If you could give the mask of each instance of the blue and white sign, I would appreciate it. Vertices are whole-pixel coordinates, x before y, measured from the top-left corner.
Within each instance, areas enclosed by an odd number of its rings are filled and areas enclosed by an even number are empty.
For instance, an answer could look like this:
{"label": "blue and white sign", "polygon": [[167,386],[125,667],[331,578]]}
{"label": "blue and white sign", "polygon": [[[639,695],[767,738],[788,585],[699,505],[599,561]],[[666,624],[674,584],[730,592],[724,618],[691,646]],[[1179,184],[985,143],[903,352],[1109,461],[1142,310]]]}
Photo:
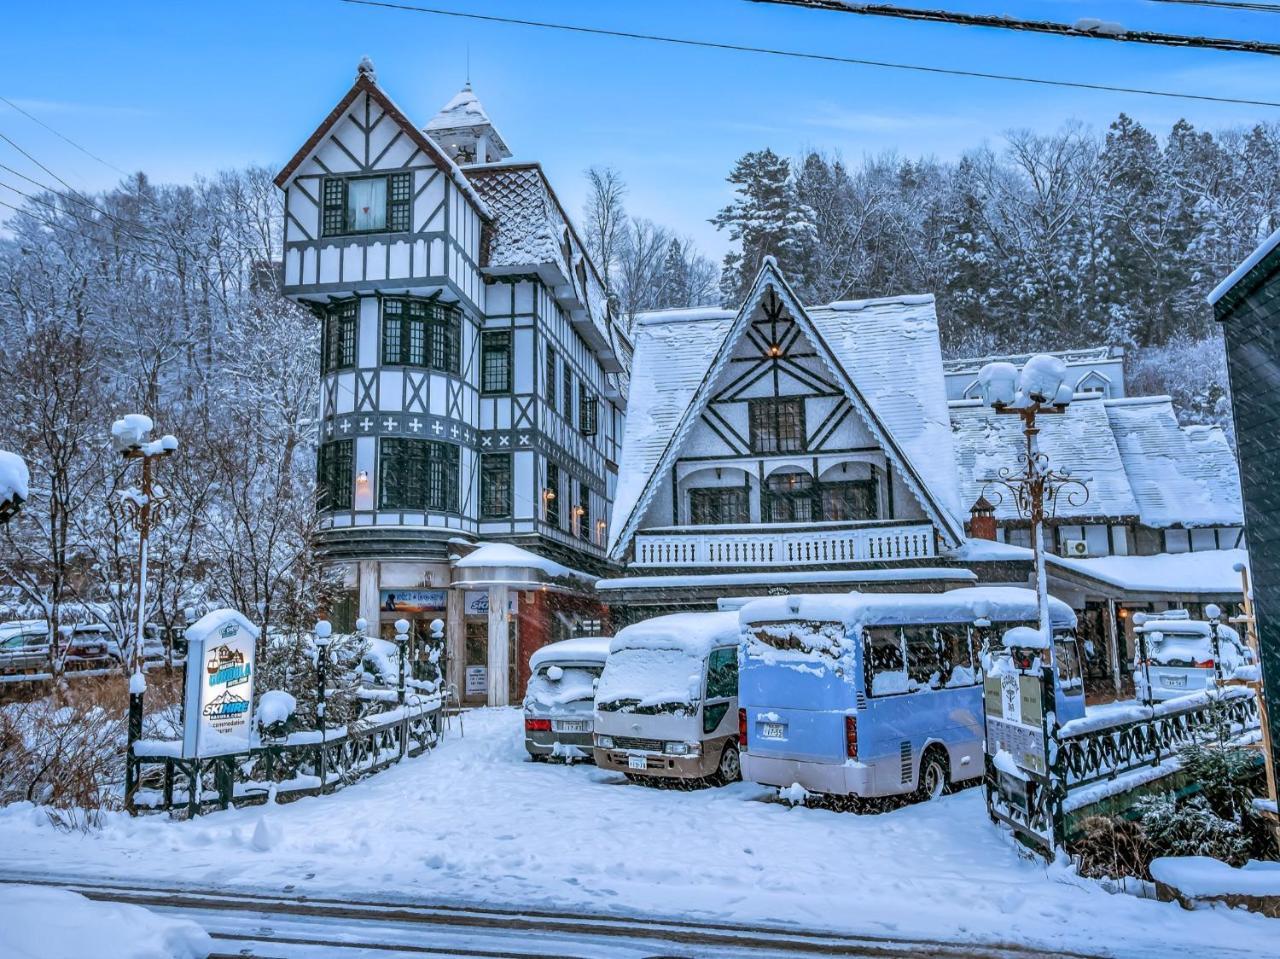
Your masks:
{"label": "blue and white sign", "polygon": [[[490,607],[488,590],[465,591],[464,598],[465,615],[487,615]],[[511,615],[516,615],[518,608],[518,593],[510,589],[507,596],[507,612]]]}
{"label": "blue and white sign", "polygon": [[224,609],[210,612],[187,629],[186,691],[183,727],[183,758],[207,757],[247,751],[251,744],[256,642],[260,631],[236,610]]}
{"label": "blue and white sign", "polygon": [[445,609],[447,591],[443,589],[381,589],[380,594],[380,609],[385,612],[414,613],[418,612],[441,611]]}

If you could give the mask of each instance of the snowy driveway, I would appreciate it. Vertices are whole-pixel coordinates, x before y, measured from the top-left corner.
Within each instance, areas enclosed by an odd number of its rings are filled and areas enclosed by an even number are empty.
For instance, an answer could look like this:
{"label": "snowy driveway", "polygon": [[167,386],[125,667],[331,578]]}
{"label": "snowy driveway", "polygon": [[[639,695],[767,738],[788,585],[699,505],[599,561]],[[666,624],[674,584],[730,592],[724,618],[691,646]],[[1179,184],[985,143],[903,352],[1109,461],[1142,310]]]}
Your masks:
{"label": "snowy driveway", "polygon": [[464,739],[452,737],[433,754],[406,763],[332,797],[210,815],[191,823],[113,815],[102,830],[86,835],[56,831],[39,811],[23,804],[0,810],[0,872],[107,878],[245,891],[535,907],[757,923],[784,923],[872,935],[1033,944],[1039,947],[1123,956],[1195,956],[1274,955],[1280,921],[1219,909],[1189,913],[1174,905],[1106,893],[1095,883],[1019,858],[1009,842],[988,825],[978,789],[879,816],[857,816],[756,801],[768,792],[752,785],[687,792],[643,788],[590,767],[525,763],[518,710],[470,712]]}

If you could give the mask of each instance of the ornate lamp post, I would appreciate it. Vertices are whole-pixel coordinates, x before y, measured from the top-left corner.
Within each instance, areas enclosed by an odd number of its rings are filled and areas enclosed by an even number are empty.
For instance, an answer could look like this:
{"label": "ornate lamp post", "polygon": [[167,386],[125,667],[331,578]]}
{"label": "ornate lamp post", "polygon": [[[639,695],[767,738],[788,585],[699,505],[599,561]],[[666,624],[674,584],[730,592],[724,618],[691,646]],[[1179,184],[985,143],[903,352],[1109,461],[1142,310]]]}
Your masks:
{"label": "ornate lamp post", "polygon": [[406,699],[406,658],[408,638],[408,633],[410,626],[408,620],[401,618],[396,621],[394,625],[398,656],[398,704],[403,705]]}
{"label": "ornate lamp post", "polygon": [[[132,759],[133,744],[141,737],[146,684],[142,669],[145,635],[148,550],[153,514],[164,506],[168,496],[156,492],[152,483],[152,460],[172,455],[179,444],[174,436],[167,434],[154,441],[148,439],[154,422],[143,414],[129,414],[111,424],[112,447],[126,460],[141,460],[141,489],[132,488],[122,491],[120,505],[126,522],[135,526],[139,532],[139,552],[136,578],[137,604],[136,634],[130,650],[129,713],[127,732],[128,757]],[[126,805],[130,807],[137,784],[134,764],[130,760],[126,765]]]}
{"label": "ornate lamp post", "polygon": [[323,793],[325,780],[326,689],[328,650],[332,640],[332,625],[326,620],[318,620],[313,629],[314,644],[317,650],[317,665],[318,699],[316,710],[317,728],[321,736],[317,766],[321,792]]}
{"label": "ornate lamp post", "polygon": [[[1081,505],[1088,497],[1088,488],[1067,471],[1053,470],[1047,455],[1037,449],[1038,416],[1064,414],[1075,393],[1066,380],[1066,366],[1058,357],[1042,354],[1030,358],[1020,372],[1009,362],[988,363],[979,371],[978,382],[983,402],[998,414],[1019,416],[1022,420],[1025,445],[1018,468],[1002,467],[988,485],[1000,487],[1011,496],[1019,514],[1029,520],[1039,609],[1039,627],[1054,662],[1042,531],[1045,519],[1054,515],[1058,500],[1064,496],[1071,505]],[[1004,494],[1001,490],[992,490],[998,506]]]}

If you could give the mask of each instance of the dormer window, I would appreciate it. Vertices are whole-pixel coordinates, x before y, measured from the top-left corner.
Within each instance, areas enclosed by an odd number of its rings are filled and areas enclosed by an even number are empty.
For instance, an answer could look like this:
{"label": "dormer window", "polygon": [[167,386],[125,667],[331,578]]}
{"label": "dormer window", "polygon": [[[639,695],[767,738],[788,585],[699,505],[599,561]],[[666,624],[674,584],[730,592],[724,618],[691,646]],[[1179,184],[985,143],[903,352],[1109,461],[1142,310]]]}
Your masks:
{"label": "dormer window", "polygon": [[323,235],[330,236],[383,232],[406,232],[411,228],[412,174],[406,172],[375,176],[347,177],[326,177],[323,186]]}

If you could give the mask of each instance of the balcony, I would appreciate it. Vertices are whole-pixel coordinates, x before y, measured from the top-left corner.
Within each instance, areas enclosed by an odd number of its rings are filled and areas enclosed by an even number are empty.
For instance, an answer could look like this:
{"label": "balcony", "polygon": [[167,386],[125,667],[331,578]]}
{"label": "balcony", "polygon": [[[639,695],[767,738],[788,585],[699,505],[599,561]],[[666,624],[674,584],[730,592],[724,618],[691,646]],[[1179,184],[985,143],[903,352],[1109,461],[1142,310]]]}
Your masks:
{"label": "balcony", "polygon": [[636,555],[633,568],[761,569],[775,567],[812,567],[850,563],[883,562],[936,557],[934,530],[930,523],[911,520],[844,523],[815,523],[802,525],[692,526],[658,528],[640,532],[636,540]]}

